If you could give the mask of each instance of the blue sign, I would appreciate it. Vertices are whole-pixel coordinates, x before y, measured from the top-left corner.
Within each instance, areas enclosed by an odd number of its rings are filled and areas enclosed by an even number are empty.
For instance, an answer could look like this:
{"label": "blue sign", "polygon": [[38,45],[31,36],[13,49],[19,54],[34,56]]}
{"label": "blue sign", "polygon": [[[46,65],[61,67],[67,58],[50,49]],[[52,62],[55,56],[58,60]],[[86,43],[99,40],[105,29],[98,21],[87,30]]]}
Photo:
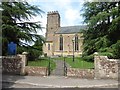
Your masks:
{"label": "blue sign", "polygon": [[8,51],[9,55],[16,55],[16,49],[17,45],[15,43],[11,42],[12,43],[8,44]]}

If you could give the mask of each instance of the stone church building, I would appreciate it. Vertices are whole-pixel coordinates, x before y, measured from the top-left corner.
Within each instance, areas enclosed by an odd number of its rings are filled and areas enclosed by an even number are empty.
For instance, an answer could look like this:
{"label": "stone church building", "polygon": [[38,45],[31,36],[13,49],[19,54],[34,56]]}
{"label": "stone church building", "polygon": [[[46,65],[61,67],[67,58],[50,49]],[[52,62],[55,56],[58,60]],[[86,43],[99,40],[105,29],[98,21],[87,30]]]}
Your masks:
{"label": "stone church building", "polygon": [[47,56],[72,56],[74,54],[76,56],[80,56],[82,53],[82,47],[83,39],[82,35],[83,35],[81,32],[81,30],[86,29],[86,26],[83,25],[79,26],[71,26],[61,27],[60,24],[60,16],[58,12],[56,11],[51,11],[53,12],[48,12],[47,14],[47,18],[46,33],[46,37],[45,35],[46,40],[44,45],[43,46],[43,50],[44,54],[47,54]]}

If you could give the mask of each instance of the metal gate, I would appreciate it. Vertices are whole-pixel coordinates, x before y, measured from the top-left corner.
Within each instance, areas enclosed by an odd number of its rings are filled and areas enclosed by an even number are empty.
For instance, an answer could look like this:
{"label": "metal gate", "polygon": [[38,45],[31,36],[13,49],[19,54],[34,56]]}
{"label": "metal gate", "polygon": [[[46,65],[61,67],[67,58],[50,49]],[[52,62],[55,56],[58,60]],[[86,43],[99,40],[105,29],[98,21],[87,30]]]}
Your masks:
{"label": "metal gate", "polygon": [[49,57],[48,70],[48,75],[59,76],[66,76],[67,74],[67,66],[65,61],[65,57],[64,56],[64,60],[54,60],[55,64],[56,62],[56,67],[53,71],[51,68],[51,64],[52,64],[50,59]]}

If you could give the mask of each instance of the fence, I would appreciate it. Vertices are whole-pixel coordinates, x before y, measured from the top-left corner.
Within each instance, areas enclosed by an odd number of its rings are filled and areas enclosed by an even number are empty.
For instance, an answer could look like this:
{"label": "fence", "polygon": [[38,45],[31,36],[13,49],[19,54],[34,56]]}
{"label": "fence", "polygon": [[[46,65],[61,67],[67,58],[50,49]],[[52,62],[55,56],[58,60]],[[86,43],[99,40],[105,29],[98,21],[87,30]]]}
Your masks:
{"label": "fence", "polygon": [[48,69],[48,76],[49,76],[51,72],[51,68],[50,57],[49,58]]}

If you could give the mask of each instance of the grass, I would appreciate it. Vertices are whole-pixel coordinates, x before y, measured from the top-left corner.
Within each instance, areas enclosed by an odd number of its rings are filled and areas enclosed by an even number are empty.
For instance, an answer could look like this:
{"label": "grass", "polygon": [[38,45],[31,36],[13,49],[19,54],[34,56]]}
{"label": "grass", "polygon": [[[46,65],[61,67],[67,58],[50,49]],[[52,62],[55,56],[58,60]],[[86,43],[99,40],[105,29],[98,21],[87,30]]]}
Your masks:
{"label": "grass", "polygon": [[[65,61],[73,68],[77,68],[86,69],[90,69],[94,68],[94,63],[92,62],[85,61],[85,60],[79,57],[75,57],[74,62],[73,63],[73,58],[71,57],[65,57]],[[43,58],[33,61],[28,61],[28,66],[37,66],[44,67],[48,67],[49,63],[49,59],[47,58]],[[50,63],[51,67],[50,65],[51,69],[51,70],[55,69],[56,65],[54,61],[52,60],[64,60],[64,58],[63,57],[60,57],[56,58],[51,58],[50,61],[51,65]]]}
{"label": "grass", "polygon": [[[66,57],[65,60],[72,68],[77,68],[86,69],[90,69],[94,68],[94,62],[90,62],[86,61],[80,57],[75,57],[74,61],[73,63],[73,58],[71,57]],[[55,60],[64,60],[64,58],[60,57],[59,58],[55,58]]]}
{"label": "grass", "polygon": [[[43,58],[33,61],[29,61],[28,59],[28,66],[37,66],[44,67],[48,67],[49,63],[49,58]],[[51,70],[55,69],[56,65],[55,66],[55,61],[54,63],[52,59],[51,58],[50,63]]]}

